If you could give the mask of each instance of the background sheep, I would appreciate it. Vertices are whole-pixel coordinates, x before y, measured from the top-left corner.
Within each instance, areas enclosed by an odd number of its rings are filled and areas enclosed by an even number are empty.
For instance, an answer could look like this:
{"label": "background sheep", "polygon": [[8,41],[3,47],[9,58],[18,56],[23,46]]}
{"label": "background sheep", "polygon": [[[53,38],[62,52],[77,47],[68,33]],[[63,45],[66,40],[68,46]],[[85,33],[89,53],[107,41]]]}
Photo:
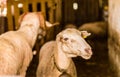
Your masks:
{"label": "background sheep", "polygon": [[39,32],[40,29],[42,33],[44,29],[45,31],[45,23],[44,18],[41,12],[34,12],[32,13],[25,13],[19,18],[20,28],[16,31],[9,31],[5,33],[0,36],[0,75],[20,75],[24,77],[25,77],[27,68],[32,59],[32,49],[35,43],[37,36]]}
{"label": "background sheep", "polygon": [[64,28],[62,29],[73,28],[77,29],[77,27],[73,24],[66,24]]}
{"label": "background sheep", "polygon": [[85,35],[83,36],[87,36],[90,34],[85,31],[81,32],[75,29],[71,29],[73,28],[69,29],[66,29],[59,33],[56,38],[56,41],[52,41],[45,43],[42,47],[40,51],[39,58],[39,64],[37,70],[37,77],[57,77],[61,76],[62,77],[61,75],[65,74],[66,76],[77,77],[76,70],[75,66],[71,58],[71,57],[75,57],[80,56],[85,59],[90,59],[90,58],[92,54],[91,48],[87,43],[82,36]]}
{"label": "background sheep", "polygon": [[101,22],[96,22],[86,23],[79,27],[80,32],[81,30],[85,30],[91,33],[91,37],[89,37],[93,39],[100,38],[106,38],[107,36],[107,26],[108,26],[107,22],[103,21],[99,21]]}

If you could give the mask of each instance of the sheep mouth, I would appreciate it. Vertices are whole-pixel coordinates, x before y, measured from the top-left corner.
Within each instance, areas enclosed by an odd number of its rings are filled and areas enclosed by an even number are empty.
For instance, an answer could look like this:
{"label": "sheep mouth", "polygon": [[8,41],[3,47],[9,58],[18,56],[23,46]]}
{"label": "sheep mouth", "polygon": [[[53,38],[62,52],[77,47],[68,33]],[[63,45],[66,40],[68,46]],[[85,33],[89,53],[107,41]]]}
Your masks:
{"label": "sheep mouth", "polygon": [[84,59],[90,59],[92,55],[82,55],[80,56]]}
{"label": "sheep mouth", "polygon": [[75,57],[80,56],[78,54],[74,53],[68,53],[66,54],[70,56],[68,57]]}

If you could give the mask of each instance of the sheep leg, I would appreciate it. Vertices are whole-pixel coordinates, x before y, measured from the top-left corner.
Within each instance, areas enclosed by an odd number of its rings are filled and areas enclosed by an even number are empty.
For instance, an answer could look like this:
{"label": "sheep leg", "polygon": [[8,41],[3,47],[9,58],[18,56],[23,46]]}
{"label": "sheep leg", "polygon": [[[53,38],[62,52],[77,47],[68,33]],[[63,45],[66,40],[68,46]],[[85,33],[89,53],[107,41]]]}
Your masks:
{"label": "sheep leg", "polygon": [[25,57],[24,59],[22,68],[20,70],[20,75],[24,77],[26,76],[26,72],[29,65],[32,59],[33,55],[32,51],[28,52],[26,52]]}

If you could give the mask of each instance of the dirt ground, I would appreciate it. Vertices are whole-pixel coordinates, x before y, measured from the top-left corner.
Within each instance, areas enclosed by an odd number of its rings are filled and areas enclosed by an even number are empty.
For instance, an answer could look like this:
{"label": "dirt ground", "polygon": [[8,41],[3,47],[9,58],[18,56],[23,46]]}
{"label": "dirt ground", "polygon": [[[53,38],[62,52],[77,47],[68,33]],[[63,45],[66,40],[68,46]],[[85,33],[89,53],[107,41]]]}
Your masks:
{"label": "dirt ground", "polygon": [[[74,58],[73,59],[74,62],[76,66],[77,70],[78,77],[116,77],[113,71],[111,70],[109,60],[108,54],[107,41],[106,39],[103,39],[99,38],[101,39],[88,40],[88,44],[89,42],[90,44],[91,45],[93,49],[92,48],[93,52],[93,55],[91,59],[89,60],[85,60],[80,57]],[[38,56],[34,56],[33,60],[30,65],[30,66],[27,71],[27,76],[25,77],[36,77],[36,70],[38,62],[37,63]]]}

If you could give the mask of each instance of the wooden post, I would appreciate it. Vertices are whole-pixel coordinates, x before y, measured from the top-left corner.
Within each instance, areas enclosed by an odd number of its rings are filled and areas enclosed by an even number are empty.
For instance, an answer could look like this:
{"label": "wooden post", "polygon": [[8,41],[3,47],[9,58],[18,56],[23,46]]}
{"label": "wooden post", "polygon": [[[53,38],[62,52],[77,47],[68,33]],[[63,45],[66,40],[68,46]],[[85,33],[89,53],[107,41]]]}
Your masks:
{"label": "wooden post", "polygon": [[45,0],[41,0],[41,10],[44,14],[44,15],[46,19],[46,15],[45,12],[46,14],[45,4]]}
{"label": "wooden post", "polygon": [[55,8],[56,6],[55,12],[56,10],[55,18],[56,16],[56,20],[54,21],[61,22],[62,16],[62,0],[55,0],[56,5]]}
{"label": "wooden post", "polygon": [[18,23],[18,19],[20,14],[19,15],[20,11],[18,7],[18,3],[20,2],[15,2],[13,3],[14,5],[14,11],[15,23],[15,29],[18,29],[19,25]]}
{"label": "wooden post", "polygon": [[7,1],[7,14],[8,26],[8,30],[13,30],[13,22],[11,9],[12,1],[8,0]]}
{"label": "wooden post", "polygon": [[28,12],[28,8],[29,10],[28,6],[28,2],[30,1],[26,0],[22,0],[23,6],[23,10],[24,12]]}
{"label": "wooden post", "polygon": [[[18,8],[18,4],[21,3],[23,4],[22,10],[24,11],[22,12],[28,12],[29,10],[29,5],[27,4],[31,3],[32,4],[32,8],[33,12],[36,12],[37,10],[37,4],[38,2],[41,3],[41,10],[44,14],[44,15],[46,19],[46,2],[48,2],[48,6],[51,8],[49,12],[49,17],[50,15],[49,19],[50,18],[49,20],[52,24],[54,21],[54,11],[52,5],[53,7],[54,0],[22,0],[18,1],[10,0],[6,0],[8,1],[7,4],[7,12],[8,26],[8,30],[14,30],[14,25],[16,30],[19,26],[18,19],[20,15],[20,8]],[[13,14],[12,16],[11,8],[12,4],[14,7],[13,11],[14,9],[14,16]],[[13,15],[14,17],[16,19],[13,20]],[[14,23],[15,21],[15,25]]]}
{"label": "wooden post", "polygon": [[33,12],[36,12],[37,10],[37,2],[32,1],[34,2],[32,4]]}

